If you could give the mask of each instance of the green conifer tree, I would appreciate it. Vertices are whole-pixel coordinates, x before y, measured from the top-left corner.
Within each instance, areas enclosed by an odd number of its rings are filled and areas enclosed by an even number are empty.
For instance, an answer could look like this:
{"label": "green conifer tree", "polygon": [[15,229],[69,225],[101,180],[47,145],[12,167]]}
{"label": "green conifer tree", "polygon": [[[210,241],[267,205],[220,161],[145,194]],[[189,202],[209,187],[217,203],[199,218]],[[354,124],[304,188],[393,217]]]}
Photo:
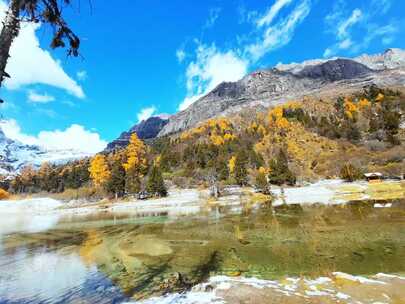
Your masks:
{"label": "green conifer tree", "polygon": [[247,168],[246,168],[248,160],[247,156],[244,150],[242,150],[244,149],[240,150],[236,156],[235,166],[234,171],[234,177],[238,185],[242,186],[246,186],[247,184]]}
{"label": "green conifer tree", "polygon": [[271,159],[269,165],[270,169],[269,180],[271,184],[281,185],[284,184],[288,184],[293,185],[296,183],[296,179],[295,175],[291,172],[288,166],[288,160],[286,155],[284,151],[282,150],[281,149],[276,159]]}
{"label": "green conifer tree", "polygon": [[152,168],[147,181],[146,190],[150,193],[155,196],[163,197],[167,196],[167,191],[161,172],[160,168],[158,166],[154,165]]}

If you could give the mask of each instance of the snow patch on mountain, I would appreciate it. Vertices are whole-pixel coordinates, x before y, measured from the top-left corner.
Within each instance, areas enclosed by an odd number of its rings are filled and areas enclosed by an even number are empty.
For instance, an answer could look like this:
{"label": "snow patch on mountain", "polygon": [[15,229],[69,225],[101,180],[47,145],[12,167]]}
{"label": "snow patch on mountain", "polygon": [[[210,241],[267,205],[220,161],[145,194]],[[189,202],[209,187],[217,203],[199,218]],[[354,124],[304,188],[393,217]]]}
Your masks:
{"label": "snow patch on mountain", "polygon": [[[344,59],[350,59],[360,63],[366,66],[371,69],[376,70],[383,70],[401,68],[405,68],[405,50],[397,48],[389,48],[385,52],[378,54],[371,55],[365,54],[361,55],[355,58],[349,58],[339,57],[339,58]],[[290,72],[294,74],[297,74],[307,67],[314,66],[324,63],[328,61],[339,59],[335,56],[334,58],[305,60],[301,63],[295,63],[295,62],[288,64],[279,63],[275,66],[279,71]]]}
{"label": "snow patch on mountain", "polygon": [[91,156],[92,154],[74,150],[73,149],[65,150],[56,150],[58,149],[49,150],[33,145],[24,144],[18,141],[7,138],[3,131],[0,128],[0,174],[5,175],[14,174],[21,170],[24,166],[31,165],[38,167],[44,162],[49,162],[55,164],[61,164],[78,159]]}

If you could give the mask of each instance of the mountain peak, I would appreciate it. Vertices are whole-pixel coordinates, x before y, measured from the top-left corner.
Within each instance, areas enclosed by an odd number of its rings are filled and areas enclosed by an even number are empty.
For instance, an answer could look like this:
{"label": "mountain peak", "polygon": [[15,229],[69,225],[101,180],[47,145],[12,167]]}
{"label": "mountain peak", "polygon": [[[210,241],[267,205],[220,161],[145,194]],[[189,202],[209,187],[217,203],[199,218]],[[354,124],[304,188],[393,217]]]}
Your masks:
{"label": "mountain peak", "polygon": [[170,117],[169,121],[157,135],[161,136],[176,133],[194,126],[204,120],[218,116],[237,112],[247,107],[258,109],[267,107],[311,94],[335,94],[347,90],[360,89],[364,86],[374,84],[386,86],[405,85],[405,50],[392,48],[385,51],[385,53],[372,55],[364,55],[354,58],[313,59],[301,63],[283,64],[278,64],[274,67],[253,72],[236,82],[223,82],[209,93],[198,100],[185,110]]}
{"label": "mountain peak", "polygon": [[166,114],[162,114],[157,116],[153,116],[133,126],[129,131],[121,133],[121,134],[118,138],[107,145],[106,151],[111,151],[122,148],[127,146],[130,138],[133,133],[136,133],[140,139],[144,140],[148,139],[155,138],[164,126],[168,123],[170,115]]}

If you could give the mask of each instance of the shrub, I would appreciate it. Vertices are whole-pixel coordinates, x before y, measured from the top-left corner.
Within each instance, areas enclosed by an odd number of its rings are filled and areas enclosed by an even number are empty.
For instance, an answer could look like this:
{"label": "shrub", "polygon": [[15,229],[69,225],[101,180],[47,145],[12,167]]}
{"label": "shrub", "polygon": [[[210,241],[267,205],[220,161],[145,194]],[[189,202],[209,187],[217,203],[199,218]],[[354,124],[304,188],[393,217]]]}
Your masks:
{"label": "shrub", "polygon": [[0,188],[0,200],[5,200],[10,198],[10,194],[5,190]]}
{"label": "shrub", "polygon": [[265,173],[264,170],[260,170],[263,168],[260,168],[257,173],[255,177],[255,188],[259,191],[264,194],[270,194],[270,186],[269,184]]}
{"label": "shrub", "polygon": [[340,178],[344,180],[349,182],[353,182],[354,180],[358,180],[362,178],[363,175],[360,169],[349,163],[343,166],[340,171]]}

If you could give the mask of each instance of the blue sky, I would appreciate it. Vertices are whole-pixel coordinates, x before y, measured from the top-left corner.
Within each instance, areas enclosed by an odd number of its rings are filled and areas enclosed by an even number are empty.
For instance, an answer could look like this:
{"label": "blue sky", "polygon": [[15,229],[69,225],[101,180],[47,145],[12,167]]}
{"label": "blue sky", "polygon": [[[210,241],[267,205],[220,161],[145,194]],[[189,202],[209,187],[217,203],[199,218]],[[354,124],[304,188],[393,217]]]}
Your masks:
{"label": "blue sky", "polygon": [[[297,62],[308,59],[338,56],[355,56],[360,54],[381,52],[390,47],[405,48],[405,37],[403,30],[405,23],[405,0],[349,0],[326,1],[317,0],[225,1],[215,0],[193,1],[141,1],[125,0],[117,1],[113,7],[110,2],[93,0],[91,9],[86,1],[77,2],[65,9],[66,17],[74,30],[81,38],[81,58],[67,58],[64,50],[53,51],[48,49],[50,29],[45,26],[24,25],[21,35],[13,46],[8,72],[14,77],[0,91],[7,104],[0,109],[4,117],[3,128],[9,136],[22,141],[52,148],[86,146],[85,150],[97,152],[108,141],[112,140],[139,120],[152,114],[173,113],[184,108],[221,82],[238,80],[247,73],[261,67],[269,67],[279,63]],[[0,9],[5,7],[5,2],[0,0]]]}

